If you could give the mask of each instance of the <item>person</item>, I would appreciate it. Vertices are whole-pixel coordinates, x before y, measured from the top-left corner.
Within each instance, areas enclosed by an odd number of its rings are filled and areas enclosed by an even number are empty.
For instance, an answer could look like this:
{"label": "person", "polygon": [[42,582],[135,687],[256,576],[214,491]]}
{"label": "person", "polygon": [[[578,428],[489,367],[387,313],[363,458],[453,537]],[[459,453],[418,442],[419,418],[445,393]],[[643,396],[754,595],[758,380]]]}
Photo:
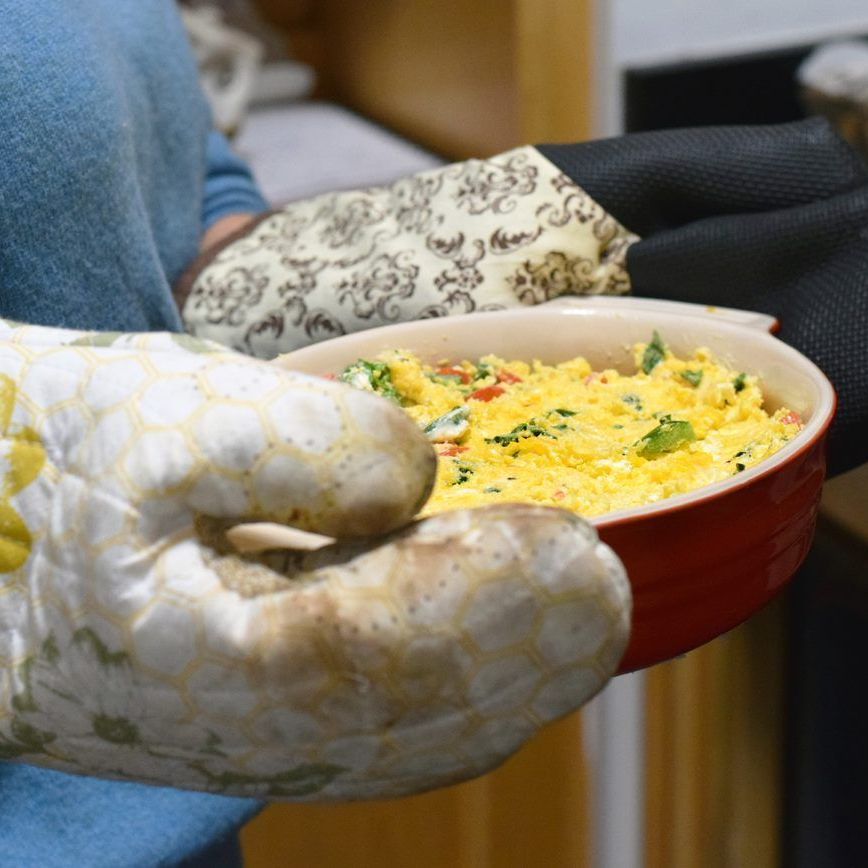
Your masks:
{"label": "person", "polygon": [[[772,309],[798,347],[826,359],[839,376],[844,413],[833,440],[840,467],[866,457],[857,429],[866,411],[858,400],[866,303],[862,274],[866,176],[859,162],[821,121],[775,129],[698,131],[520,151],[399,183],[386,192],[305,202],[271,216],[245,167],[213,132],[173,4],[96,1],[23,7],[4,0],[2,213],[0,383],[6,482],[2,510],[7,537],[0,551],[3,681],[0,757],[54,768],[0,765],[0,856],[11,864],[231,864],[239,859],[233,831],[258,809],[258,801],[65,775],[60,771],[273,798],[364,797],[412,791],[482,772],[515,749],[543,722],[581,704],[613,674],[629,628],[629,591],[620,564],[581,520],[556,511],[458,514],[401,530],[431,488],[431,454],[415,430],[385,402],[327,383],[307,380],[206,342],[213,337],[253,355],[385,321],[541,301],[561,292],[640,291]],[[409,621],[390,628],[381,600],[394,592],[410,607],[415,570],[444,576],[436,607],[447,606],[451,581],[472,581],[458,561],[475,557],[475,581],[591,581],[593,605],[572,623],[578,630],[605,610],[608,647],[604,667],[587,677],[579,649],[562,649],[574,675],[540,707],[535,724],[504,718],[456,758],[441,750],[460,727],[467,674],[453,633],[433,644]],[[282,558],[235,555],[227,525],[259,518],[347,539],[336,546]],[[573,557],[570,577],[520,556],[555,536]],[[369,674],[400,644],[403,686],[397,690]],[[486,636],[514,619],[507,600],[497,600],[483,613]],[[496,706],[507,677],[478,687],[478,701]],[[383,729],[399,721],[402,738],[388,742],[390,764],[379,765]],[[187,329],[206,341],[184,338],[171,286],[175,284]],[[408,578],[398,589],[376,585],[384,574]],[[287,570],[316,580],[287,588]],[[386,544],[353,542],[354,537],[385,533]]]}
{"label": "person", "polygon": [[[2,0],[2,129],[0,184],[2,248],[0,252],[0,316],[38,324],[135,332],[182,327],[169,291],[170,283],[197,254],[204,233],[207,242],[235,224],[239,215],[267,207],[245,166],[233,156],[224,138],[211,132],[207,106],[198,91],[195,66],[173,4],[167,0],[143,4],[125,0],[87,0],[81,3],[26,4]],[[239,863],[236,829],[258,809],[255,801],[108,782],[4,762],[0,766],[0,863],[12,865],[171,865],[187,859],[208,866]],[[4,692],[7,684],[8,650],[4,642]],[[4,635],[11,626],[0,617]]]}
{"label": "person", "polygon": [[[337,384],[305,378],[185,336],[170,288],[198,253],[267,208],[247,170],[212,126],[177,12],[170,0],[24,5],[1,0],[3,20],[2,250],[0,254],[0,440],[3,448],[0,557],[0,862],[19,865],[239,864],[236,831],[267,798],[361,798],[413,792],[483,772],[510,754],[542,724],[585,702],[616,670],[629,633],[629,588],[621,565],[584,521],[563,512],[517,507],[461,513],[404,528],[433,486],[434,456],[425,438],[394,406]],[[592,621],[605,642],[593,660],[576,641],[555,642],[561,670],[528,670],[518,650],[503,655],[473,678],[450,607],[457,589],[506,583],[525,586],[524,603],[542,616],[558,602],[583,599],[561,617],[566,637]],[[338,537],[339,543],[276,565],[269,555],[237,555],[226,524],[262,518]],[[514,604],[501,594],[473,622],[482,646],[503,644],[500,633],[515,626]],[[440,575],[437,594],[420,600],[413,580],[420,572]],[[457,752],[446,748],[474,714],[484,722]],[[557,539],[563,563],[525,556]],[[507,696],[516,679],[530,690],[519,706]],[[399,615],[419,608],[443,628],[433,635],[421,616]],[[286,573],[309,577],[287,585]]]}

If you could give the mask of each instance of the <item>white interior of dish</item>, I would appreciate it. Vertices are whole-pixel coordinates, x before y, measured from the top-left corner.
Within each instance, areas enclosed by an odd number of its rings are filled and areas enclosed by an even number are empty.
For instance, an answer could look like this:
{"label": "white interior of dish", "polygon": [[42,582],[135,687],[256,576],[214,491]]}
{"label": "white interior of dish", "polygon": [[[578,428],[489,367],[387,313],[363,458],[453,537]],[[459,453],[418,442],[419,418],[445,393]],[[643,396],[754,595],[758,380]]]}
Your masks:
{"label": "white interior of dish", "polygon": [[806,424],[802,433],[771,458],[735,477],[656,504],[608,514],[594,523],[667,508],[705,498],[725,488],[745,484],[757,476],[774,470],[823,430],[834,411],[835,393],[823,373],[809,360],[756,325],[769,325],[760,318],[754,325],[746,325],[733,316],[711,314],[704,308],[686,305],[642,304],[637,299],[609,299],[595,306],[589,298],[582,305],[551,306],[421,321],[369,330],[309,347],[281,357],[281,362],[291,369],[314,374],[337,372],[350,363],[392,349],[410,349],[427,362],[473,360],[490,353],[512,360],[539,360],[548,365],[583,355],[595,369],[613,368],[623,373],[634,373],[633,345],[649,341],[655,328],[674,353],[685,357],[699,347],[707,347],[719,360],[735,370],[759,376],[769,412],[783,405],[799,413]]}

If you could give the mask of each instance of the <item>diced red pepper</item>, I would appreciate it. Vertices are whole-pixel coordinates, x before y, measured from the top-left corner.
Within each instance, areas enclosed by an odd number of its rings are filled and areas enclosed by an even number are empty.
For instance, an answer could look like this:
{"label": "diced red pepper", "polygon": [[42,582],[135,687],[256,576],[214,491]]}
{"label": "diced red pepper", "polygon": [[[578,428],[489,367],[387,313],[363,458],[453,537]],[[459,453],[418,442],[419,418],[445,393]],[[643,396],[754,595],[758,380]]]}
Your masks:
{"label": "diced red pepper", "polygon": [[442,376],[450,376],[459,377],[463,385],[471,382],[471,375],[466,371],[459,367],[444,366],[437,368],[436,373]]}
{"label": "diced red pepper", "polygon": [[804,424],[799,414],[794,411],[790,411],[787,415],[782,418],[781,421],[784,424],[795,424],[801,426]]}
{"label": "diced red pepper", "polygon": [[503,394],[505,390],[501,386],[493,385],[491,386],[487,386],[472,393],[467,397],[470,399],[487,402]]}
{"label": "diced red pepper", "polygon": [[523,382],[522,378],[506,370],[500,370],[497,375],[497,381],[502,383],[513,384]]}
{"label": "diced red pepper", "polygon": [[468,450],[469,447],[452,443],[445,445],[438,450],[438,454],[445,457],[451,457]]}
{"label": "diced red pepper", "polygon": [[322,375],[322,378],[333,381],[337,380],[337,375],[333,373],[327,373]]}
{"label": "diced red pepper", "polygon": [[566,493],[562,490],[557,490],[553,495],[553,499],[560,500],[564,499],[566,497]]}
{"label": "diced red pepper", "polygon": [[599,382],[605,384],[608,382],[607,378],[603,375],[597,372],[593,372],[587,376],[584,381],[584,384],[589,385],[595,382]]}

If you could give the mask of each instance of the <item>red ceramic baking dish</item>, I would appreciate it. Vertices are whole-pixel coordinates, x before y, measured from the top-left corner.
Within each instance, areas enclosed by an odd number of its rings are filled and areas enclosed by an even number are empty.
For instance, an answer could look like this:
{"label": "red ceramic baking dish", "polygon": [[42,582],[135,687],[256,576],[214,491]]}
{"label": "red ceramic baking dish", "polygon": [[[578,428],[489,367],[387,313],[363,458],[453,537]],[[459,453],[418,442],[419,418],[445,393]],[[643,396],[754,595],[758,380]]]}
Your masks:
{"label": "red ceramic baking dish", "polygon": [[759,377],[769,410],[784,405],[800,414],[806,426],[790,443],[766,461],[729,479],[655,504],[606,514],[591,520],[602,538],[619,554],[630,576],[634,600],[632,637],[619,671],[624,672],[646,667],[693,649],[739,624],[771,600],[789,581],[811,546],[825,471],[825,438],[835,410],[835,392],[826,377],[810,360],[772,336],[777,322],[761,314],[631,298],[593,298],[564,300],[532,308],[398,324],[349,335],[288,354],[280,361],[295,370],[318,374],[338,371],[353,361],[393,348],[412,350],[425,361],[474,359],[491,352],[504,358],[555,363],[583,355],[596,369],[607,367],[633,373],[632,345],[649,340],[655,328],[676,354],[689,354],[698,347],[708,347],[724,364]]}

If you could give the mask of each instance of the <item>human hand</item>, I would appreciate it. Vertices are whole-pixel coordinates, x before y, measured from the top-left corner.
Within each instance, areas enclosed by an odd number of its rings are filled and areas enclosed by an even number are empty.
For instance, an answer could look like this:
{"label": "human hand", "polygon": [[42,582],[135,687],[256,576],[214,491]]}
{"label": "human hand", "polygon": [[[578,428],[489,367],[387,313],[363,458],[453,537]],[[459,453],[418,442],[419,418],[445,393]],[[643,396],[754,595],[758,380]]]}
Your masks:
{"label": "human hand", "polygon": [[[334,383],[293,373],[180,336],[88,334],[0,323],[0,440],[5,472],[0,551],[0,757],[81,773],[274,799],[331,800],[401,795],[471,777],[501,762],[545,723],[581,705],[614,674],[629,635],[629,586],[620,563],[584,521],[564,511],[514,506],[451,513],[408,525],[433,484],[434,452],[409,418],[383,399]],[[272,551],[242,555],[233,546],[238,524],[263,521],[294,527],[339,538],[316,552]]]}

